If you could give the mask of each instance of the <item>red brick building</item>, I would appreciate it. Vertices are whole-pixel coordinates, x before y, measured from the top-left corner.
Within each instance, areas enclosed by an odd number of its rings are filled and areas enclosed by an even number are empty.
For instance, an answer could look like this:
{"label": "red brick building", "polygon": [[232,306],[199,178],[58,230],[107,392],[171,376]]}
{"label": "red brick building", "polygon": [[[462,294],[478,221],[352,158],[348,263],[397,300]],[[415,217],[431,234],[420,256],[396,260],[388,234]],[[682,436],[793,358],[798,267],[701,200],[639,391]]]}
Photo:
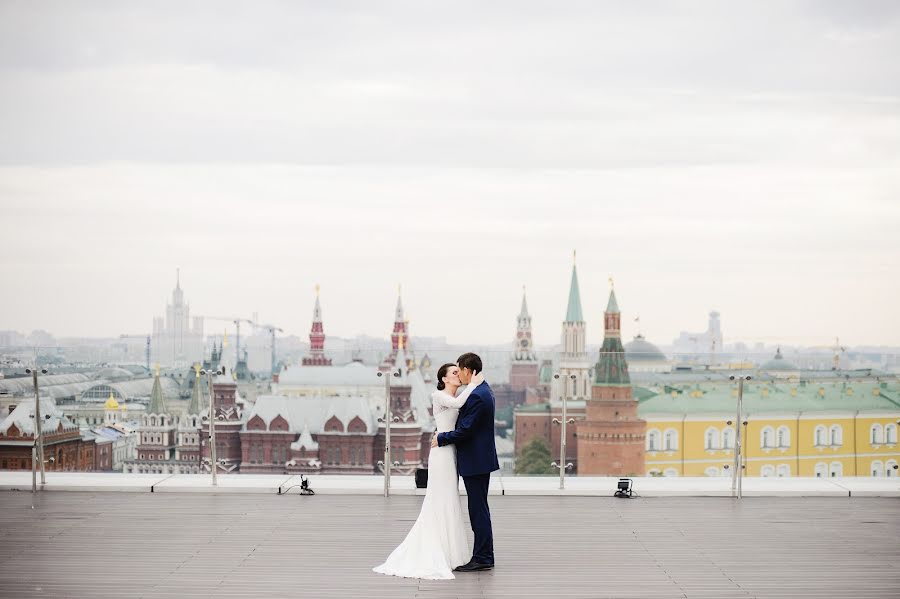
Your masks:
{"label": "red brick building", "polygon": [[[93,438],[83,438],[78,426],[62,413],[51,399],[42,399],[40,404],[44,442],[45,470],[52,471],[93,471],[97,469],[96,446]],[[32,466],[31,462],[36,430],[33,417],[35,402],[33,397],[15,406],[0,424],[0,469],[11,470],[30,470]],[[101,459],[100,464],[107,463]]]}

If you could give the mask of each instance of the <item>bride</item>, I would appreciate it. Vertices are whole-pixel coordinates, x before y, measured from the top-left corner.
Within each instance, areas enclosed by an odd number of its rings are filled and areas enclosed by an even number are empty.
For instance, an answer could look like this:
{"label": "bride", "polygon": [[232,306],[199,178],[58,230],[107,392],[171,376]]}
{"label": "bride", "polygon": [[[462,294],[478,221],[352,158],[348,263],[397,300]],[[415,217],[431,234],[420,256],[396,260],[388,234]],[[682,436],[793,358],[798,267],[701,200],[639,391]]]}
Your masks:
{"label": "bride", "polygon": [[[403,542],[391,553],[386,562],[372,569],[378,573],[404,577],[430,579],[453,579],[452,569],[468,562],[471,554],[467,544],[459,494],[455,444],[442,447],[432,447],[429,456],[428,484],[419,516]],[[469,395],[485,379],[479,372],[460,396],[455,398],[455,393],[461,385],[458,366],[452,362],[444,365],[438,370],[438,389],[432,396],[434,416],[438,432],[454,431],[459,412]]]}

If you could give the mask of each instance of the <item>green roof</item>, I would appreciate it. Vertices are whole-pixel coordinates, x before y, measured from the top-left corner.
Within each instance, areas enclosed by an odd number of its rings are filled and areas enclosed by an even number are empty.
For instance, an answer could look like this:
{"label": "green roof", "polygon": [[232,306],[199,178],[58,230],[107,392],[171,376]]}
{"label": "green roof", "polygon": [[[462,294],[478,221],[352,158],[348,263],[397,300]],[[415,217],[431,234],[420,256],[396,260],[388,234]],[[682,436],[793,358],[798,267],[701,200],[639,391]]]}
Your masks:
{"label": "green roof", "polygon": [[157,371],[153,384],[150,397],[150,403],[147,412],[149,414],[166,414],[168,413],[162,391],[158,372]]}
{"label": "green roof", "polygon": [[[841,382],[821,382],[811,381],[805,384],[773,382],[746,384],[744,390],[743,401],[744,411],[749,414],[781,411],[796,412],[876,410],[900,411],[900,398],[896,389],[873,382],[860,382],[847,385]],[[644,392],[639,404],[639,414],[669,413],[683,415],[710,413],[729,413],[735,411],[737,398],[732,391],[737,387],[728,381],[710,383],[658,390],[656,395],[648,398]],[[674,398],[671,394],[672,390],[677,394]]]}
{"label": "green roof", "polygon": [[580,297],[580,293],[576,266],[573,265],[566,319],[566,322],[584,322]]}
{"label": "green roof", "polygon": [[619,307],[618,307],[614,290],[611,289],[607,307],[606,310],[607,313],[619,313]]}

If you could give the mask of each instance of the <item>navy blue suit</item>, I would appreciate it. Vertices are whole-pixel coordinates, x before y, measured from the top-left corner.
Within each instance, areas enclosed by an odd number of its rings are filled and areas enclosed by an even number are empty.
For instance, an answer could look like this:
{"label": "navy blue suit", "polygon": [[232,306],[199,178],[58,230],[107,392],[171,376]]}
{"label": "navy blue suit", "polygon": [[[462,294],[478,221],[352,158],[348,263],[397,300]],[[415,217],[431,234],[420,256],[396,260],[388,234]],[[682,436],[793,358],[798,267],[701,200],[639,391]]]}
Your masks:
{"label": "navy blue suit", "polygon": [[474,536],[473,561],[484,564],[494,564],[492,529],[487,499],[491,472],[499,469],[494,437],[495,400],[490,386],[485,382],[478,386],[469,396],[466,402],[460,409],[455,430],[438,434],[438,446],[456,445],[457,469],[464,482],[467,491],[469,516]]}

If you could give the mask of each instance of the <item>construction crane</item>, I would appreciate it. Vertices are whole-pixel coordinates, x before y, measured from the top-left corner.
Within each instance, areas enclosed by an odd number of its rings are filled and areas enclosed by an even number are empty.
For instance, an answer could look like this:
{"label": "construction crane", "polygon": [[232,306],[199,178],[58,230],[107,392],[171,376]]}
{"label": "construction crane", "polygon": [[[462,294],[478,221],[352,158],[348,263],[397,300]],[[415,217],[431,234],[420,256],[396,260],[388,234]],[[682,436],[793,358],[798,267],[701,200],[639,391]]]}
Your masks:
{"label": "construction crane", "polygon": [[270,324],[264,325],[254,325],[260,328],[267,330],[271,336],[271,380],[274,381],[275,370],[276,366],[276,356],[275,335],[276,331],[283,332],[283,329]]}
{"label": "construction crane", "polygon": [[122,334],[119,339],[127,339],[131,338],[138,339],[146,339],[146,346],[145,350],[146,358],[146,366],[148,373],[150,372],[151,350],[151,335],[147,334],[141,335],[132,335]]}
{"label": "construction crane", "polygon": [[842,354],[846,352],[846,347],[841,345],[838,337],[835,337],[835,341],[833,345],[827,346],[813,346],[809,349],[827,349],[833,351],[832,364],[832,370],[835,371],[840,370],[840,363]]}
{"label": "construction crane", "polygon": [[255,322],[249,319],[237,317],[200,316],[201,318],[221,321],[232,322],[236,328],[236,332],[235,349],[236,353],[235,366],[240,360],[240,329],[241,323],[247,323],[252,326],[256,326]]}

